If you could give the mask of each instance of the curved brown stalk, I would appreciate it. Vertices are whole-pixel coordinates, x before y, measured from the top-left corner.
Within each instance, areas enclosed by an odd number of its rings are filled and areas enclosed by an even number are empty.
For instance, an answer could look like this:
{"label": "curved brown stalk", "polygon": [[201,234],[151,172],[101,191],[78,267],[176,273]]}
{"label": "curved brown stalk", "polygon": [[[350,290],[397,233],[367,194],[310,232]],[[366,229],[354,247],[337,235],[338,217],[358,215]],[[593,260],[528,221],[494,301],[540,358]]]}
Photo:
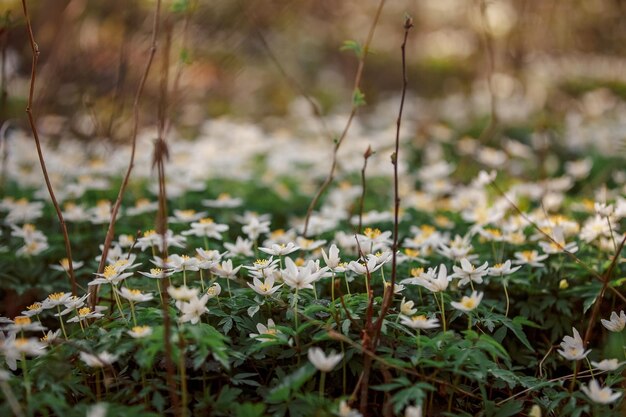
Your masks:
{"label": "curved brown stalk", "polygon": [[[136,150],[136,142],[139,126],[139,102],[143,92],[146,81],[150,71],[157,48],[156,41],[159,28],[159,21],[161,6],[161,0],[157,0],[155,10],[152,31],[151,43],[148,53],[148,58],[135,97],[133,105],[133,121],[131,155],[128,167],[119,190],[117,198],[111,212],[111,218],[103,247],[102,256],[98,268],[98,273],[102,273],[106,264],[107,256],[115,234],[115,225],[118,213],[121,206],[123,196],[127,187],[131,173],[133,169]],[[90,304],[93,308],[97,302],[98,288],[97,285],[90,297]]]}
{"label": "curved brown stalk", "polygon": [[28,101],[26,111],[31,129],[34,137],[38,156],[45,182],[59,221],[63,235],[66,253],[68,260],[68,275],[70,279],[71,289],[73,295],[77,295],[77,287],[73,265],[70,240],[65,222],[50,181],[45,162],[38,133],[34,119],[32,110],[37,66],[39,54],[39,48],[35,41],[27,5],[26,0],[22,0],[22,4],[32,53],[32,59],[31,74]]}
{"label": "curved brown stalk", "polygon": [[[342,143],[345,139],[360,105],[353,100],[352,108],[345,126],[340,136],[335,142],[333,149],[331,168],[326,178],[314,196],[307,210],[302,234],[306,236],[311,215],[323,193],[333,181],[337,165],[338,152]],[[353,95],[360,90],[361,82],[365,63],[365,59],[368,53],[370,45],[384,5],[387,0],[381,0],[379,4],[360,56],[354,82]]]}
{"label": "curved brown stalk", "polygon": [[[393,299],[397,270],[398,231],[399,227],[399,210],[400,202],[398,180],[398,160],[400,131],[408,80],[406,72],[406,44],[409,31],[413,26],[413,22],[411,18],[407,16],[404,23],[404,35],[403,42],[401,46],[402,60],[402,74],[403,78],[401,100],[396,125],[395,150],[391,157],[391,161],[394,168],[394,223],[392,251],[392,268],[389,288],[384,289],[383,301],[381,307],[380,313],[374,324],[369,321],[366,324],[366,335],[369,339],[369,346],[374,352],[378,344],[383,322],[390,307]],[[360,411],[366,416],[368,406],[367,395],[369,387],[369,379],[372,363],[372,357],[366,356],[364,360],[361,385]]]}

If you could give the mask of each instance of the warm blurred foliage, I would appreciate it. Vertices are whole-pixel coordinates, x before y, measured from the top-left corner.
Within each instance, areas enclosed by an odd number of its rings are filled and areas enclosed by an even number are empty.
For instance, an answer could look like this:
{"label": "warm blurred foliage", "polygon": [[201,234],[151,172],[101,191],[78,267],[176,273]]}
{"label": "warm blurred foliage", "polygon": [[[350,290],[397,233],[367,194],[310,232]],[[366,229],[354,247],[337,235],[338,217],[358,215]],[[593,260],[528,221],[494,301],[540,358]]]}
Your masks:
{"label": "warm blurred foliage", "polygon": [[[399,90],[400,56],[403,16],[406,12],[416,20],[409,51],[410,89],[425,97],[439,97],[471,93],[483,88],[493,60],[493,84],[496,96],[524,95],[539,108],[558,107],[570,97],[596,87],[607,87],[613,94],[626,95],[626,70],[623,58],[626,46],[625,0],[392,0],[385,5],[366,66],[363,88],[368,103],[374,103]],[[170,99],[170,113],[176,126],[192,128],[205,118],[223,114],[258,117],[285,114],[298,93],[280,72],[260,39],[264,39],[281,66],[328,112],[349,105],[356,60],[353,53],[339,50],[345,39],[363,42],[379,1],[375,0],[164,0],[159,47],[142,103],[142,124],[155,123],[166,22],[172,25],[170,90],[180,72],[179,89]],[[46,0],[29,2],[35,36],[41,52],[35,110],[47,134],[69,130],[78,137],[107,137],[124,140],[129,129],[133,97],[147,56],[155,0],[131,1]],[[0,110],[0,119],[22,119],[30,72],[30,53],[20,1],[4,0],[0,1],[3,80],[7,93]]]}

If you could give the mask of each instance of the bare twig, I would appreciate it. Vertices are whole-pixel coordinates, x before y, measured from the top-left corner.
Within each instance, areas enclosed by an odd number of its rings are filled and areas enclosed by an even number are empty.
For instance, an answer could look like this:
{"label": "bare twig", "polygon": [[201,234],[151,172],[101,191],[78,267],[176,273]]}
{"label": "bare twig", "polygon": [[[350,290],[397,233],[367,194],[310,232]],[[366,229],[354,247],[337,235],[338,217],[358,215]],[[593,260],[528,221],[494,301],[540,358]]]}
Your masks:
{"label": "bare twig", "polygon": [[[404,23],[404,35],[403,42],[401,46],[402,60],[402,72],[403,78],[401,99],[398,117],[396,121],[396,127],[395,150],[391,157],[391,161],[394,168],[394,229],[393,233],[394,237],[392,247],[392,268],[389,288],[384,288],[383,299],[379,316],[373,324],[368,319],[365,332],[369,338],[369,346],[374,352],[378,344],[383,322],[393,300],[397,271],[398,230],[399,228],[399,210],[400,202],[398,180],[398,165],[399,143],[401,123],[408,81],[406,70],[406,44],[409,31],[413,26],[413,22],[411,18],[407,16]],[[369,381],[369,376],[372,363],[371,357],[367,356],[364,361],[363,378],[361,387],[360,410],[364,415],[367,413],[367,396]]]}
{"label": "bare twig", "polygon": [[626,235],[617,248],[610,265],[603,275],[603,285],[598,297],[595,301],[591,316],[583,339],[583,346],[587,346],[597,319],[601,304],[605,293],[618,260],[626,242]]}
{"label": "bare twig", "polygon": [[364,161],[361,173],[362,192],[359,205],[358,226],[357,234],[362,232],[362,219],[364,208],[364,203],[366,192],[366,179],[365,175],[367,166],[368,159],[372,156],[374,152],[372,151],[371,146],[369,146],[363,156],[364,157]]}
{"label": "bare twig", "polygon": [[[590,273],[597,279],[604,282],[604,277],[571,252],[567,250],[558,242],[525,214],[506,194],[493,180],[490,184],[509,204],[518,214],[536,230],[552,243],[553,243],[576,263],[581,266]],[[615,287],[608,287],[614,294],[624,302],[626,302],[626,297],[619,292]]]}
{"label": "bare twig", "polygon": [[331,132],[325,120],[320,107],[317,102],[312,99],[294,77],[290,76],[280,61],[273,52],[269,44],[262,33],[258,28],[255,28],[256,35],[260,41],[270,59],[290,86],[307,101],[320,124],[325,135],[331,140],[335,137]]}
{"label": "bare twig", "polygon": [[493,77],[495,70],[495,54],[493,42],[488,26],[486,14],[487,5],[486,0],[481,0],[480,7],[481,20],[483,25],[482,38],[486,52],[487,59],[487,85],[490,97],[490,118],[488,124],[479,137],[479,142],[484,143],[490,140],[496,132],[498,127],[497,104],[497,98],[495,94],[493,82]]}
{"label": "bare twig", "polygon": [[[327,188],[333,181],[337,165],[338,152],[342,144],[345,139],[360,105],[361,104],[353,100],[351,111],[345,126],[340,136],[335,142],[333,150],[331,166],[330,170],[326,178],[314,196],[307,210],[303,230],[303,235],[306,236],[307,234],[310,217],[320,198]],[[360,91],[360,87],[365,63],[365,59],[368,53],[374,33],[384,5],[387,0],[380,0],[373,22],[371,26],[360,56],[354,83],[353,92],[353,96]]]}
{"label": "bare twig", "polygon": [[[157,234],[162,240],[161,259],[168,259],[168,248],[166,238],[167,228],[167,203],[166,190],[165,161],[170,157],[164,134],[167,115],[167,109],[169,66],[172,27],[168,19],[165,23],[166,31],[166,40],[163,57],[163,64],[161,72],[160,94],[158,110],[158,136],[154,144],[153,165],[157,167],[159,189],[158,198],[157,227]],[[162,293],[162,312],[163,316],[166,375],[166,379],[171,402],[176,416],[186,416],[186,404],[180,402],[174,379],[175,369],[172,359],[171,332],[171,320],[169,312],[169,279],[163,279],[164,285]]]}
{"label": "bare twig", "polygon": [[[106,264],[107,256],[115,234],[115,225],[118,213],[121,206],[123,196],[127,187],[131,173],[133,169],[136,150],[136,143],[139,126],[139,102],[142,95],[147,78],[150,71],[157,48],[157,36],[159,28],[159,24],[161,5],[161,0],[156,1],[152,31],[151,42],[146,63],[145,68],[135,95],[133,106],[133,125],[131,141],[131,155],[128,167],[119,190],[117,198],[111,212],[111,218],[105,239],[102,255],[98,268],[98,273],[102,273]],[[93,308],[97,302],[98,290],[99,286],[95,286],[93,292],[90,297],[90,304]]]}
{"label": "bare twig", "polygon": [[70,279],[72,295],[77,295],[77,288],[73,265],[70,241],[63,215],[54,193],[47,170],[38,133],[35,122],[32,110],[38,59],[39,55],[39,48],[35,41],[34,37],[26,0],[22,0],[23,10],[32,53],[32,60],[30,84],[28,99],[26,110],[29,122],[35,141],[38,156],[45,182],[59,221],[63,235],[68,262],[68,275]]}

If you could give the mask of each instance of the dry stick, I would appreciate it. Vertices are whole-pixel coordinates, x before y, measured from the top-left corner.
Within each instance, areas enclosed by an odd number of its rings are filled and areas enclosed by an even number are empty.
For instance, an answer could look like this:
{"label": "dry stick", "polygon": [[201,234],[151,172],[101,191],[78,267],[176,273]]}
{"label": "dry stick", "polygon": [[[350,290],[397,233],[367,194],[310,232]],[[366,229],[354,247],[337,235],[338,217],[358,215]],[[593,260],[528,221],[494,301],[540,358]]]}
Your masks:
{"label": "dry stick", "polygon": [[[580,265],[597,279],[604,282],[602,275],[601,275],[571,252],[567,250],[551,236],[547,233],[526,215],[504,192],[493,180],[490,184],[509,204],[516,212],[536,230],[551,242],[555,244],[576,263]],[[619,292],[615,287],[607,287],[624,302],[626,302],[626,297]]]}
{"label": "dry stick", "polygon": [[[406,44],[409,31],[413,26],[413,22],[411,18],[407,16],[404,23],[404,35],[403,42],[401,46],[402,64],[402,72],[403,80],[400,106],[396,126],[395,150],[391,157],[391,161],[394,168],[394,237],[392,247],[392,268],[389,289],[384,289],[382,304],[379,317],[373,325],[370,334],[372,351],[376,349],[382,328],[382,324],[385,318],[393,299],[397,270],[398,231],[399,227],[399,209],[400,203],[398,179],[398,165],[399,143],[401,123],[408,81],[406,70]],[[369,382],[369,374],[372,362],[368,355],[364,363],[363,378],[361,389],[360,409],[361,413],[365,414],[367,410],[367,394]],[[370,326],[369,321],[366,326]]]}
{"label": "dry stick", "polygon": [[[124,108],[125,100],[120,103],[118,103],[119,98],[121,95],[127,71],[127,51],[126,46],[128,42],[129,35],[129,31],[128,27],[130,24],[128,16],[125,16],[125,20],[123,29],[121,46],[119,53],[119,58],[115,85],[113,95],[111,101],[113,105],[113,109],[110,115],[104,135],[104,137],[110,140],[112,139],[113,131],[113,126],[116,120],[122,112]],[[125,14],[130,14],[126,9]]]}
{"label": "dry stick", "polygon": [[[321,196],[327,188],[333,181],[337,164],[338,152],[342,143],[346,137],[355,116],[360,105],[353,100],[352,108],[345,126],[340,136],[335,142],[333,150],[331,166],[328,175],[316,193],[307,210],[303,231],[303,235],[306,236],[311,215]],[[374,33],[376,27],[386,0],[381,0],[377,9],[374,20],[371,26],[361,53],[359,57],[359,61],[354,83],[353,92],[353,96],[360,88],[365,62]]]}
{"label": "dry stick", "polygon": [[409,31],[413,26],[413,22],[411,18],[407,16],[404,26],[404,39],[401,47],[402,55],[402,66],[403,80],[401,100],[398,117],[396,123],[395,151],[390,158],[394,168],[394,238],[392,246],[392,267],[390,283],[390,289],[384,293],[384,297],[379,318],[376,323],[376,331],[374,341],[376,344],[382,327],[382,323],[391,304],[392,303],[397,272],[398,231],[399,225],[399,210],[400,206],[398,168],[398,163],[399,143],[401,123],[408,81],[406,70],[406,60],[405,49]]}
{"label": "dry stick", "polygon": [[[174,77],[173,86],[169,96],[169,101],[171,104],[168,108],[173,106],[178,107],[178,103],[180,88],[180,81],[182,76],[184,65],[185,63],[179,59],[176,73]],[[191,9],[192,5],[188,5],[185,16],[182,37],[182,49],[185,50],[188,40],[189,27],[192,14]],[[165,124],[163,136],[167,136],[172,125],[171,116],[165,118]],[[197,0],[193,7],[197,6]],[[169,59],[169,53],[168,55],[168,61]]]}
{"label": "dry stick", "polygon": [[321,110],[320,106],[309,96],[301,85],[291,76],[287,72],[275,55],[267,41],[259,29],[255,28],[256,34],[271,61],[277,68],[281,74],[292,88],[308,102],[314,114],[319,121],[325,135],[332,140],[334,135],[333,135],[328,127]]}
{"label": "dry stick", "polygon": [[358,228],[357,233],[361,234],[362,230],[362,219],[364,208],[364,203],[366,192],[366,180],[365,175],[368,159],[372,156],[374,152],[372,150],[369,144],[367,149],[363,156],[364,160],[363,166],[361,172],[362,193],[361,195],[359,207]]}
{"label": "dry stick", "polygon": [[32,53],[32,60],[30,86],[27,106],[26,111],[31,129],[34,137],[39,160],[46,185],[59,220],[64,240],[66,252],[68,260],[68,275],[70,279],[72,294],[77,295],[77,288],[73,265],[70,241],[65,222],[60,208],[55,196],[48,174],[42,150],[38,133],[32,111],[37,66],[39,54],[39,49],[34,39],[30,17],[28,11],[26,0],[22,0],[22,4]]}
{"label": "dry stick", "polygon": [[[145,68],[136,93],[133,105],[133,122],[131,155],[128,167],[119,190],[117,198],[111,213],[111,218],[105,239],[102,255],[98,268],[98,273],[102,273],[106,264],[109,249],[112,243],[114,237],[116,220],[129,179],[134,166],[134,162],[136,150],[136,143],[139,126],[139,101],[142,95],[144,88],[157,48],[157,36],[159,28],[159,21],[161,5],[161,0],[157,0],[155,10],[152,31],[151,43]],[[90,306],[93,308],[97,302],[99,286],[95,286],[93,292],[90,297]]]}
{"label": "dry stick", "polygon": [[378,355],[374,352],[365,348],[342,334],[333,329],[329,328],[326,330],[330,338],[337,340],[342,341],[356,349],[360,350],[364,354],[374,360],[390,368],[396,369],[402,372],[419,377],[425,380],[445,385],[467,396],[476,399],[480,398],[476,395],[460,388],[458,386],[444,380],[440,380],[428,375],[424,375],[413,369],[409,368],[404,368],[396,364],[389,362],[384,358]]}
{"label": "dry stick", "polygon": [[480,143],[484,143],[490,139],[496,132],[498,125],[498,119],[496,110],[497,104],[493,83],[493,75],[495,71],[495,56],[494,47],[490,33],[488,33],[488,26],[486,14],[486,9],[487,7],[486,0],[481,0],[480,7],[481,17],[481,21],[483,25],[483,35],[482,37],[487,54],[488,73],[487,74],[487,85],[490,97],[490,117],[489,122],[485,129],[482,132],[479,138]]}
{"label": "dry stick", "polygon": [[611,275],[612,275],[622,250],[626,242],[626,236],[625,236],[616,250],[615,254],[609,267],[603,275],[604,282],[603,283],[602,288],[597,299],[596,299],[590,320],[583,339],[583,346],[587,346],[597,318],[602,301],[610,280]]}
{"label": "dry stick", "polygon": [[[160,87],[160,97],[158,109],[158,136],[154,144],[153,169],[156,164],[157,169],[159,190],[158,197],[157,228],[157,234],[162,239],[161,256],[164,260],[168,258],[168,250],[166,238],[167,227],[167,206],[165,172],[165,160],[169,158],[169,151],[164,137],[167,114],[167,92],[169,69],[169,60],[172,28],[170,22],[166,19],[166,37]],[[164,342],[166,373],[166,380],[173,410],[176,416],[186,416],[186,404],[182,403],[183,410],[180,403],[174,379],[175,369],[172,359],[171,334],[171,324],[169,312],[169,279],[163,279],[164,285],[162,292],[162,308],[164,332]]]}

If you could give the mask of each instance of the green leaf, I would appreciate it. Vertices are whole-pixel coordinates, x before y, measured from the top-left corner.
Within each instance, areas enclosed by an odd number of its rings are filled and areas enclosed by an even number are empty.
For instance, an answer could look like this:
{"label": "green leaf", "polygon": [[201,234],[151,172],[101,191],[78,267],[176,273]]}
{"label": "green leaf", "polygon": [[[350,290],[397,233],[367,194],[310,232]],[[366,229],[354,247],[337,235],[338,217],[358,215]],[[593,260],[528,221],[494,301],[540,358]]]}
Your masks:
{"label": "green leaf", "polygon": [[364,93],[358,88],[357,87],[354,91],[352,99],[353,105],[356,107],[360,107],[366,104],[365,97]]}
{"label": "green leaf", "polygon": [[234,410],[236,415],[240,416],[255,417],[260,417],[264,415],[266,407],[263,403],[254,403],[246,402],[242,404],[235,403]]}
{"label": "green leaf", "polygon": [[353,51],[355,54],[359,59],[362,57],[363,51],[362,46],[357,41],[351,40],[345,40],[340,48],[340,51]]}
{"label": "green leaf", "polygon": [[502,324],[512,331],[514,334],[526,348],[533,352],[535,351],[524,332],[522,328],[522,323],[527,324],[531,322],[524,317],[519,316],[511,320],[502,320]]}
{"label": "green leaf", "polygon": [[302,385],[315,375],[317,371],[311,364],[307,363],[289,376],[285,377],[281,383],[270,391],[269,395],[266,397],[266,401],[272,403],[278,403],[287,401],[291,396],[292,393],[298,391]]}

